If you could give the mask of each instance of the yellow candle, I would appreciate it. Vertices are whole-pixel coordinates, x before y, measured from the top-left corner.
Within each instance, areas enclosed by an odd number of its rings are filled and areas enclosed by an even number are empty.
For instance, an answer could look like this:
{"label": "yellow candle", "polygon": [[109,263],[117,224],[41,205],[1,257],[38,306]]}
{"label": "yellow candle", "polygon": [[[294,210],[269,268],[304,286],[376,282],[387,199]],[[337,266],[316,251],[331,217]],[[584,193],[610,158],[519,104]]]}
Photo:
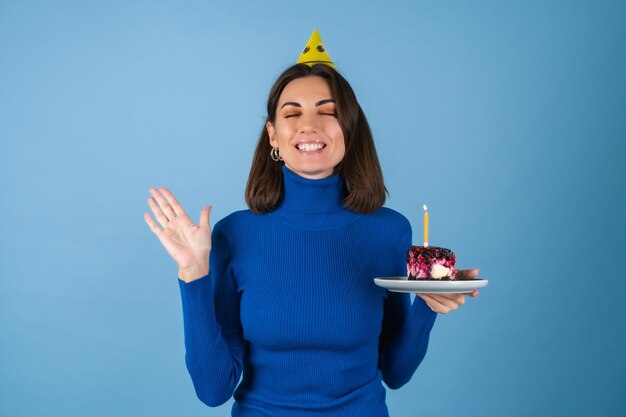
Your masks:
{"label": "yellow candle", "polygon": [[427,206],[423,205],[424,212],[424,216],[423,220],[424,224],[424,247],[428,247],[428,223],[429,219],[428,215]]}

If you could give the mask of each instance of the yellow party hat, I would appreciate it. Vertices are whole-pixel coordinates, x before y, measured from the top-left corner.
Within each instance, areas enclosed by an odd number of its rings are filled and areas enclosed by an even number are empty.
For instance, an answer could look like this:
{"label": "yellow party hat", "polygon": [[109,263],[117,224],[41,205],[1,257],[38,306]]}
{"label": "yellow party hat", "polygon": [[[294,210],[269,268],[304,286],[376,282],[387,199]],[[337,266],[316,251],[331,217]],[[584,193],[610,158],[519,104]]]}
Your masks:
{"label": "yellow party hat", "polygon": [[315,64],[325,64],[335,69],[337,69],[328,54],[321,38],[316,28],[314,30],[300,56],[297,61],[297,63],[303,63],[309,66],[313,66]]}

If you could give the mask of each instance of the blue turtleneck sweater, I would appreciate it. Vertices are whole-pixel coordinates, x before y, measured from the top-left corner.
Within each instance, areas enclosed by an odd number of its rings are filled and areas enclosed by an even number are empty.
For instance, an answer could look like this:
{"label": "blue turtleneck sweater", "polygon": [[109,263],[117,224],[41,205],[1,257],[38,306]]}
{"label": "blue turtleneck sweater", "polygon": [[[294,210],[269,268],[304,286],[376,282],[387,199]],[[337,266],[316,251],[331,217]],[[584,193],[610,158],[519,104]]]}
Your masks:
{"label": "blue turtleneck sweater", "polygon": [[284,197],[278,208],[268,214],[258,215],[248,210],[235,212],[213,226],[209,275],[189,283],[179,282],[182,298],[187,367],[200,400],[210,406],[222,405],[234,395],[233,416],[329,416],[388,417],[383,384],[395,390],[407,383],[424,357],[436,315],[418,296],[411,305],[409,294],[390,292],[375,285],[373,277],[406,275],[406,251],[412,242],[411,225],[403,215],[384,207],[372,214],[358,214],[344,208],[342,202],[342,180],[338,174],[317,181],[303,178],[283,166]]}

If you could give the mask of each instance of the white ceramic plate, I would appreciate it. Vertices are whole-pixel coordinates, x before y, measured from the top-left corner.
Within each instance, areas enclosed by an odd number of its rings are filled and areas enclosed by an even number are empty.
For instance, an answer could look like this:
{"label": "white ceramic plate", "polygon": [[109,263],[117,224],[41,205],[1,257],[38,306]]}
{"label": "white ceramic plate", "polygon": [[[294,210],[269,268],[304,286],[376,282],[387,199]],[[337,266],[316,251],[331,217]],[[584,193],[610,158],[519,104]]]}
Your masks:
{"label": "white ceramic plate", "polygon": [[408,292],[431,293],[467,293],[471,292],[475,289],[482,288],[488,284],[488,280],[484,279],[461,280],[445,281],[423,280],[408,280],[408,277],[398,276],[393,277],[380,277],[374,278],[375,284],[379,286],[395,292]]}

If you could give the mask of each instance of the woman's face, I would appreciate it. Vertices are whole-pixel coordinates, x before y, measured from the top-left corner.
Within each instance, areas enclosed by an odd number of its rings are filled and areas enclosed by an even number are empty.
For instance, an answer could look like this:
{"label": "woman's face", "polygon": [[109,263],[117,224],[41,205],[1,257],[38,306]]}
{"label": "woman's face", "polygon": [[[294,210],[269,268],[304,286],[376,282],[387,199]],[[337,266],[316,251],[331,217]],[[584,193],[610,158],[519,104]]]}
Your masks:
{"label": "woman's face", "polygon": [[345,146],[344,137],[336,113],[336,105],[328,85],[324,78],[317,76],[310,76],[292,80],[284,89],[279,99],[274,126],[269,121],[266,125],[272,147],[278,147],[281,156],[285,164],[290,170],[303,177],[311,179],[319,179],[327,177],[334,173],[334,169],[341,161],[345,154]]}

